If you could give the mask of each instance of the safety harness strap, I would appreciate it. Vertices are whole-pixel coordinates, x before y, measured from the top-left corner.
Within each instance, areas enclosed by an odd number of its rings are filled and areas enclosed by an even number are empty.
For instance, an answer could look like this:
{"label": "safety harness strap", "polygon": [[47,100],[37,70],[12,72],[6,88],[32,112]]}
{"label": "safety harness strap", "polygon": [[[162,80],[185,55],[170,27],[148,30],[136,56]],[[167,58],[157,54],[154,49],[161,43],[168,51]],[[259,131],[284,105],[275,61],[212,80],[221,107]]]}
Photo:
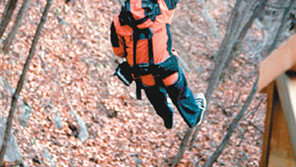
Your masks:
{"label": "safety harness strap", "polygon": [[[160,70],[158,70],[159,66],[156,66],[154,62],[153,49],[153,43],[152,39],[153,33],[150,28],[140,29],[137,26],[143,23],[149,19],[153,21],[155,20],[156,15],[157,15],[161,14],[159,6],[156,0],[151,1],[143,0],[143,4],[142,5],[146,15],[144,18],[136,20],[130,11],[130,1],[128,0],[126,2],[125,0],[125,5],[123,6],[119,16],[119,20],[121,25],[129,25],[133,30],[133,62],[132,73],[134,74],[134,78],[136,83],[136,95],[138,100],[141,100],[141,90],[143,87],[142,82],[140,77],[143,71],[151,73],[154,77],[156,84],[160,86],[164,85],[162,81],[162,79],[160,75]],[[149,62],[148,71],[146,71],[146,69],[141,67],[137,65],[136,61],[137,43],[141,38],[142,40],[142,35],[144,35],[146,40],[147,38],[148,40],[148,50]]]}
{"label": "safety harness strap", "polygon": [[149,65],[149,71],[152,71],[152,72],[153,76],[157,74],[153,71],[155,71],[153,68],[155,68],[153,53],[153,45],[152,38],[153,34],[150,28],[142,29],[138,29],[137,27],[133,27],[133,67],[134,70],[133,71],[135,79],[136,85],[136,95],[138,100],[141,100],[141,89],[143,88],[141,78],[140,80],[141,67],[137,66],[136,59],[136,53],[137,43],[140,38],[140,35],[144,35],[147,40],[148,38],[148,47]]}
{"label": "safety harness strap", "polygon": [[133,72],[136,84],[136,96],[138,100],[141,100],[142,99],[141,95],[141,91],[142,87],[141,84],[142,82],[140,78],[140,72],[136,64],[136,59],[137,43],[140,37],[140,30],[138,28],[134,27],[133,28]]}
{"label": "safety harness strap", "polygon": [[148,39],[148,46],[149,52],[148,50],[149,60],[149,70],[152,74],[157,85],[162,86],[164,86],[164,84],[161,77],[160,76],[158,68],[160,66],[156,66],[154,62],[153,48],[152,37]]}

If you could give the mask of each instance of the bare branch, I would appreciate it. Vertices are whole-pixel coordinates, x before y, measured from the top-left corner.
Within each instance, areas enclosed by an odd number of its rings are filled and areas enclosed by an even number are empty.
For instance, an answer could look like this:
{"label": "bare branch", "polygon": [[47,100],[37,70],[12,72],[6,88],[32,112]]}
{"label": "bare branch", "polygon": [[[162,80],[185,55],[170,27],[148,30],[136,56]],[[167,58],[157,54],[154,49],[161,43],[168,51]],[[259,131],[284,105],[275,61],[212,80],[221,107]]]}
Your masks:
{"label": "bare branch", "polygon": [[0,164],[2,164],[6,150],[7,144],[10,137],[10,134],[12,126],[12,121],[13,117],[17,104],[19,96],[20,93],[24,84],[26,75],[27,72],[31,61],[35,53],[36,47],[37,44],[41,33],[41,31],[45,23],[49,10],[50,7],[52,3],[52,0],[48,0],[40,22],[37,28],[36,33],[29,52],[29,55],[24,66],[22,73],[18,82],[16,90],[13,95],[12,98],[11,106],[10,110],[9,115],[6,122],[6,127],[4,139],[3,144],[1,148],[0,155]]}
{"label": "bare branch", "polygon": [[223,140],[220,144],[217,149],[208,160],[204,166],[205,167],[209,167],[213,165],[213,164],[217,159],[222,152],[225,147],[229,142],[231,136],[234,130],[237,126],[237,125],[240,120],[244,115],[245,112],[248,108],[257,91],[257,89],[258,77],[256,81],[254,84],[251,92],[241,110],[234,119],[230,125],[226,134]]}
{"label": "bare branch", "polygon": [[262,134],[265,132],[261,129],[261,128],[256,125],[251,121],[249,121],[250,126],[251,125],[256,129]]}
{"label": "bare branch", "polygon": [[200,0],[201,4],[202,2],[202,6],[203,10],[202,13],[201,13],[205,20],[207,20],[211,25],[211,31],[210,29],[211,33],[216,37],[214,38],[220,39],[221,37],[219,30],[216,23],[214,19],[209,13],[205,5],[205,1],[204,0]]}
{"label": "bare branch", "polygon": [[193,129],[191,128],[189,128],[185,133],[185,134],[183,138],[178,152],[171,161],[171,166],[174,166],[172,167],[176,166],[183,156],[184,153],[187,148],[188,142],[191,135]]}
{"label": "bare branch", "polygon": [[279,38],[283,31],[283,29],[289,17],[291,9],[295,2],[295,0],[291,0],[289,6],[285,9],[282,20],[281,24],[278,30],[273,42],[268,51],[268,54],[270,54],[275,48],[279,40]]}
{"label": "bare branch", "polygon": [[[242,10],[246,10],[242,0],[237,0],[236,4],[232,11],[229,21],[226,34],[220,46],[217,56],[218,58],[215,64],[215,67],[210,78],[209,85],[206,94],[206,98],[208,103],[208,107],[210,103],[211,97],[218,84],[218,83],[226,62],[240,43],[241,43],[253,22],[259,16],[263,10],[268,0],[260,0],[257,4],[255,8],[253,9],[252,14],[246,24],[242,25],[242,19],[246,21],[246,16],[239,12],[243,9],[240,8],[245,8]],[[181,159],[187,147],[191,133],[192,133],[193,129],[188,129],[183,139],[180,147],[178,152],[173,159],[173,165],[176,165]],[[195,130],[192,138],[193,142],[201,126],[197,126]]]}
{"label": "bare branch", "polygon": [[9,0],[7,3],[1,19],[0,30],[0,38],[1,38],[11,19],[13,12],[16,7],[18,0]]}
{"label": "bare branch", "polygon": [[22,19],[24,15],[29,4],[30,0],[24,0],[23,3],[23,4],[17,15],[17,17],[11,30],[11,31],[4,42],[3,46],[3,50],[6,52],[7,52],[15,37],[15,36],[17,33],[19,25],[22,23]]}
{"label": "bare branch", "polygon": [[[248,121],[249,125],[251,124],[249,123],[253,121],[252,120],[255,115],[255,114],[258,110],[261,105],[264,101],[264,98],[261,98],[261,99],[257,105],[252,109],[250,110],[253,112],[250,113],[251,117],[251,118],[248,119],[251,121]],[[247,133],[248,129],[246,128],[244,132],[242,134],[240,138],[241,138],[239,144],[236,146],[240,146],[244,139],[245,134]]]}
{"label": "bare branch", "polygon": [[160,163],[160,167],[162,167],[165,163],[168,158],[169,152],[173,146],[176,141],[177,140],[173,140],[173,141],[169,147],[166,153],[166,155],[161,164]]}
{"label": "bare branch", "polygon": [[[236,40],[231,39],[237,41],[232,45],[233,46],[228,48],[228,53],[224,52],[224,48],[222,47],[221,49],[221,46],[227,45],[231,45],[230,44],[223,44],[224,40],[221,45],[219,51],[218,56],[221,57],[220,61],[216,61],[219,63],[216,63],[214,71],[212,73],[209,84],[206,94],[206,98],[209,106],[211,98],[212,95],[214,90],[217,86],[224,67],[226,62],[231,56],[233,52],[237,49],[237,45],[239,45],[244,38],[248,30],[256,18],[260,15],[264,8],[267,1],[268,0],[261,0],[258,4],[254,9],[252,13],[252,15],[248,21],[244,26],[241,31]],[[192,143],[191,141],[192,145],[194,140],[195,141],[196,136],[200,128],[196,128],[192,138]],[[223,39],[226,40],[227,36]],[[234,19],[233,21],[239,21]]]}

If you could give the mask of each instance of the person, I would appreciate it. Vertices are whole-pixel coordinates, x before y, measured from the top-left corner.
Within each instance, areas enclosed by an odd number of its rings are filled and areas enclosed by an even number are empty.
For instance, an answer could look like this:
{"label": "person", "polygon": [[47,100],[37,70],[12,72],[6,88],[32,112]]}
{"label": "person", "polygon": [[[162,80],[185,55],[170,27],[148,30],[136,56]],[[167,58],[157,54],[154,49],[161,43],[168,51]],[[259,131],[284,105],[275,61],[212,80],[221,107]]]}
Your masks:
{"label": "person", "polygon": [[189,87],[184,73],[178,64],[177,57],[172,48],[172,37],[170,29],[174,11],[179,0],[125,0],[119,13],[115,15],[111,25],[111,42],[114,53],[120,57],[126,58],[126,61],[117,68],[118,76],[122,76],[122,74],[130,73],[132,74],[122,79],[128,86],[133,79],[136,83],[137,93],[137,98],[141,100],[141,89],[144,89],[147,97],[153,106],[159,116],[163,119],[165,127],[170,130],[173,126],[173,110],[167,102],[167,93],[171,99],[173,103],[177,108],[187,125],[191,128],[201,123],[206,107],[206,101],[203,94],[199,93],[195,99],[192,92]]}

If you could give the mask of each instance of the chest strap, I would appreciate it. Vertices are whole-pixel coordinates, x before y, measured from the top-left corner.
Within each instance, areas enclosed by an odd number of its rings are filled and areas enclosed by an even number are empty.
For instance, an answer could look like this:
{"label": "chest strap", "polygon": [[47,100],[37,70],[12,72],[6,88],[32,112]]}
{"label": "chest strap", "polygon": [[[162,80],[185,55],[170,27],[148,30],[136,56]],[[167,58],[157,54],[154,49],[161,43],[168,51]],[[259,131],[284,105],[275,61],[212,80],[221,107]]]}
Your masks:
{"label": "chest strap", "polygon": [[[141,80],[140,76],[145,75],[152,74],[154,78],[156,85],[160,86],[164,86],[163,79],[173,74],[174,73],[179,71],[179,67],[177,58],[175,55],[171,55],[164,61],[160,63],[156,64],[154,62],[153,47],[152,38],[153,34],[151,30],[147,28],[148,29],[137,29],[133,34],[133,62],[134,64],[132,68],[132,72],[134,75],[135,80],[136,84],[136,91],[137,99],[141,101],[141,89],[143,89],[143,84]],[[141,39],[148,39],[148,49],[149,63],[142,64],[138,64],[137,65],[136,60],[137,42]]]}

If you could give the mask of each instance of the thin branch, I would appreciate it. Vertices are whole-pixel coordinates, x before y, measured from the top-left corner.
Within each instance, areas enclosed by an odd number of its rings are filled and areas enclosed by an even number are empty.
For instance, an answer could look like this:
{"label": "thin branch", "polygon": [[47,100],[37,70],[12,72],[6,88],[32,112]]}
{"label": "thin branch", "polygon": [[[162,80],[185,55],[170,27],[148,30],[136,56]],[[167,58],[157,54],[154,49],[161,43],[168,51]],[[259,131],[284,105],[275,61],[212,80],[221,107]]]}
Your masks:
{"label": "thin branch", "polygon": [[[278,6],[275,4],[266,4],[268,5],[266,6],[271,8],[280,10],[288,8],[288,6]],[[295,9],[296,9],[296,7],[292,8]]]}
{"label": "thin branch", "polygon": [[23,3],[23,4],[17,15],[17,18],[16,18],[13,26],[5,41],[4,40],[3,49],[6,53],[7,52],[12,43],[13,39],[14,41],[15,36],[17,33],[19,25],[22,23],[22,19],[24,15],[29,4],[30,0],[24,0]]}
{"label": "thin branch", "polygon": [[166,155],[161,164],[160,163],[160,167],[162,167],[165,163],[168,158],[169,153],[171,149],[176,141],[177,140],[173,140],[173,141],[170,145],[167,151],[166,150]]}
{"label": "thin branch", "polygon": [[15,10],[18,0],[9,0],[6,5],[1,19],[0,30],[0,38],[1,38],[5,31],[5,30],[7,27],[10,21],[13,14],[14,9]]}
{"label": "thin branch", "polygon": [[254,84],[251,92],[241,110],[234,119],[230,125],[226,134],[223,140],[220,144],[217,149],[208,160],[204,166],[205,167],[211,167],[213,164],[217,159],[222,152],[225,147],[229,142],[231,136],[238,123],[242,117],[243,117],[245,112],[248,108],[254,97],[257,91],[257,89],[258,77]]}
{"label": "thin branch", "polygon": [[256,129],[262,134],[265,132],[259,127],[252,122],[250,120],[249,123],[251,125]]}
{"label": "thin branch", "polygon": [[290,13],[292,7],[295,2],[295,0],[291,0],[289,6],[285,9],[282,20],[281,24],[278,30],[273,42],[268,51],[268,55],[274,50],[278,43],[280,35],[282,34],[283,30],[284,27],[289,17]]}
{"label": "thin branch", "polygon": [[[209,106],[211,98],[211,97],[215,88],[217,87],[219,80],[226,62],[231,56],[231,54],[235,51],[237,47],[241,42],[244,38],[250,27],[254,21],[264,10],[265,5],[267,1],[268,0],[261,0],[258,4],[254,9],[252,13],[252,15],[246,24],[245,24],[240,33],[238,36],[237,40],[234,44],[230,50],[229,54],[220,53],[219,55],[224,57],[224,58],[220,64],[215,65],[215,68],[212,74],[208,88],[206,94],[207,102]],[[196,137],[199,130],[199,128],[196,128],[192,138],[192,145]],[[223,64],[224,62],[224,66]]]}
{"label": "thin branch", "polygon": [[[265,98],[261,98],[261,99],[257,105],[252,109],[250,110],[253,111],[249,114],[252,116],[248,119],[251,121],[248,122],[250,126],[250,123],[255,115],[255,113],[256,113],[263,102]],[[244,137],[248,130],[248,128],[245,128],[245,130],[242,134],[240,138],[240,141],[238,145],[236,146],[240,146],[243,141],[245,137]],[[247,118],[247,113],[246,116]]]}
{"label": "thin branch", "polygon": [[[237,0],[236,4],[232,11],[227,28],[227,31],[225,37],[222,42],[220,46],[219,51],[217,55],[218,59],[215,64],[215,67],[211,75],[208,88],[205,95],[208,103],[207,109],[208,108],[213,93],[217,86],[226,62],[233,52],[241,42],[244,38],[249,29],[253,22],[262,12],[268,0],[261,0],[258,4],[253,10],[252,15],[244,26],[241,25],[242,20],[241,16],[245,17],[245,15],[240,15],[240,8],[242,4],[243,0]],[[184,152],[186,151],[189,140],[191,134],[193,130],[189,128],[185,135],[190,135],[188,136],[184,136],[180,147],[178,152],[173,159],[173,165],[176,165],[180,161],[183,156]],[[195,138],[201,126],[197,126],[192,137]]]}
{"label": "thin branch", "polygon": [[202,5],[203,10],[201,14],[208,23],[209,21],[211,29],[210,30],[212,34],[213,34],[216,39],[220,39],[221,37],[220,32],[218,28],[214,18],[210,15],[208,10],[207,9],[205,5],[205,1],[204,0],[200,0],[200,2]]}
{"label": "thin branch", "polygon": [[40,22],[37,28],[36,33],[33,40],[30,51],[29,50],[29,55],[24,66],[22,73],[18,82],[16,90],[12,97],[11,107],[10,110],[9,115],[6,122],[6,127],[5,134],[2,147],[1,146],[0,157],[0,164],[2,164],[6,150],[7,144],[10,138],[10,136],[12,125],[12,121],[13,117],[17,104],[19,96],[20,93],[24,84],[27,71],[28,71],[29,66],[32,59],[35,54],[36,47],[41,33],[41,31],[45,23],[49,10],[50,7],[52,3],[52,0],[48,0]]}
{"label": "thin branch", "polygon": [[[223,47],[229,40],[230,42],[231,30],[232,29],[238,27],[234,25],[237,21],[236,17],[238,12],[239,12],[238,8],[239,8],[242,2],[242,0],[237,0],[237,1],[233,9],[230,17],[230,21],[228,23],[228,30],[223,40],[221,45],[220,46],[219,51],[222,55],[225,51],[225,47]],[[180,147],[178,152],[173,159],[174,163],[177,164],[181,159],[182,158],[188,144],[187,144],[189,141],[190,135],[186,137],[184,136]],[[213,89],[213,91],[215,86],[210,82],[210,83],[208,87],[208,91]],[[207,96],[207,94],[211,94],[213,92],[206,91],[210,93],[207,93],[206,95],[206,99],[208,102],[209,105],[210,98],[209,97],[211,96]],[[189,128],[188,127],[187,133],[186,131],[185,135],[190,134],[192,133],[193,129]],[[199,131],[200,127],[201,126],[197,126],[195,132]],[[213,71],[212,76],[214,73]],[[219,75],[218,78],[220,77]],[[207,107],[208,109],[208,106]]]}
{"label": "thin branch", "polygon": [[182,158],[185,151],[187,147],[189,139],[191,135],[193,129],[191,128],[189,128],[185,133],[185,134],[183,138],[178,152],[171,161],[171,166],[175,167],[181,159]]}

